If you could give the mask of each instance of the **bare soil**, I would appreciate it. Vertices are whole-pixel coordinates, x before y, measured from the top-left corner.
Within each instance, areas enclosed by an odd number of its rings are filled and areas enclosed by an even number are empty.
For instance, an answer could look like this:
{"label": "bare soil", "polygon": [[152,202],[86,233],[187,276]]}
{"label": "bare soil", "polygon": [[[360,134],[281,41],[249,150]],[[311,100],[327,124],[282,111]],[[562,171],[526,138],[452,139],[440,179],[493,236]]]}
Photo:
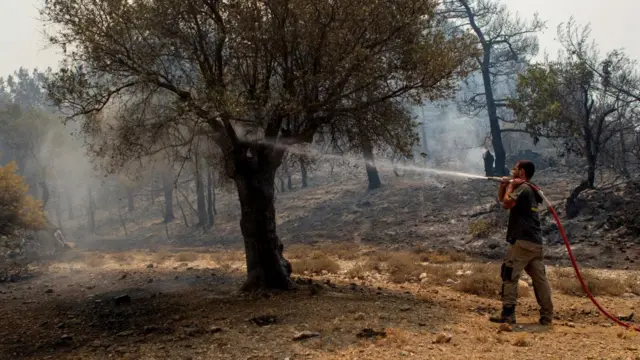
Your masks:
{"label": "bare soil", "polygon": [[[81,221],[69,231],[77,246],[60,257],[33,265],[32,277],[15,283],[0,284],[0,359],[393,359],[405,357],[419,359],[640,359],[640,337],[607,321],[583,295],[565,262],[562,244],[548,244],[549,270],[557,315],[553,328],[537,326],[537,306],[527,277],[522,277],[517,325],[508,329],[489,322],[487,317],[499,308],[499,257],[504,241],[503,213],[487,211],[494,201],[496,184],[479,181],[461,181],[444,178],[421,179],[384,177],[384,188],[366,193],[361,174],[334,179],[312,178],[312,187],[277,195],[279,233],[286,245],[285,254],[292,262],[298,287],[294,292],[241,295],[236,292],[244,277],[244,261],[240,246],[237,205],[233,194],[218,194],[218,214],[213,234],[182,226],[177,208],[177,221],[164,226],[158,205],[144,204],[128,217],[127,234],[106,213],[99,217],[99,236],[81,237]],[[592,245],[586,241],[576,252],[593,292],[612,314],[629,316],[640,303],[640,273],[635,266],[639,247],[601,251],[606,244]],[[571,178],[542,172],[538,184],[553,201],[561,202],[571,184]],[[480,219],[490,224],[480,235],[472,225]]]}

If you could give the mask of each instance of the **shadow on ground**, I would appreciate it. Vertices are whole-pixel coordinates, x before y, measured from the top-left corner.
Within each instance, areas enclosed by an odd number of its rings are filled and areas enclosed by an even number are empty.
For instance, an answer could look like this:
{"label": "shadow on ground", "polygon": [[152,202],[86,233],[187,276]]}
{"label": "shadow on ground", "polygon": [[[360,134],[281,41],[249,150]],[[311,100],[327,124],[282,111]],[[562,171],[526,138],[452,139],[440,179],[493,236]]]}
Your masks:
{"label": "shadow on ground", "polygon": [[[156,358],[229,359],[246,358],[252,354],[261,354],[262,358],[285,358],[322,351],[334,351],[375,339],[360,338],[357,334],[367,327],[376,330],[395,328],[417,333],[434,332],[445,323],[452,324],[456,318],[443,305],[426,298],[417,298],[412,294],[350,284],[315,283],[299,280],[298,290],[290,292],[248,297],[235,293],[245,274],[237,273],[228,274],[208,269],[154,272],[151,282],[148,272],[133,273],[123,279],[120,271],[102,272],[101,277],[114,280],[98,284],[77,283],[71,278],[30,280],[0,293],[3,302],[0,317],[5,323],[0,329],[0,359],[53,358],[58,359],[103,358],[110,353],[121,359]],[[305,340],[295,341],[293,336],[300,331],[318,332],[318,336]],[[263,347],[266,342],[271,344],[268,350]],[[250,320],[257,317],[263,321]]]}

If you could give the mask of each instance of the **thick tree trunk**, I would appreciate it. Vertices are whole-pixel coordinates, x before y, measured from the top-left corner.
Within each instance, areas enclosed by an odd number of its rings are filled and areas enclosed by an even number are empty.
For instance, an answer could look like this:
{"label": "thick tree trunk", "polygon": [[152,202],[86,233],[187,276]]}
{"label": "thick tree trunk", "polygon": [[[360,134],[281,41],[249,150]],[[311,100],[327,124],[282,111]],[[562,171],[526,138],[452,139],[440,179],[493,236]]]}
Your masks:
{"label": "thick tree trunk", "polygon": [[373,149],[370,140],[364,139],[362,143],[362,147],[365,164],[368,180],[368,189],[371,190],[380,188],[381,184],[381,181],[376,167],[374,161]]}
{"label": "thick tree trunk", "polygon": [[302,188],[307,188],[308,186],[308,177],[306,164],[304,158],[301,158],[300,161],[301,172],[302,184]]}
{"label": "thick tree trunk", "polygon": [[132,187],[126,186],[126,194],[127,198],[128,212],[133,212],[135,209],[134,199],[133,194],[133,189]]}
{"label": "thick tree trunk", "polygon": [[293,284],[290,278],[291,270],[291,264],[283,257],[283,245],[276,233],[276,216],[274,202],[275,198],[274,194],[275,170],[262,169],[270,164],[248,164],[249,160],[244,160],[239,164],[241,169],[234,179],[237,187],[241,208],[241,216],[240,225],[244,240],[246,254],[247,272],[247,280],[241,290],[248,291],[260,289],[276,289],[287,290],[292,288]]}
{"label": "thick tree trunk", "polygon": [[173,208],[173,193],[174,187],[169,173],[164,173],[162,179],[163,190],[165,201],[164,222],[168,223],[175,219]]}
{"label": "thick tree trunk", "polygon": [[88,217],[88,224],[89,230],[91,234],[95,234],[95,200],[94,202],[93,194],[91,188],[89,188],[88,191],[89,202]]}
{"label": "thick tree trunk", "polygon": [[215,208],[215,184],[214,180],[213,173],[211,166],[207,165],[207,209],[208,223],[209,227],[213,227],[216,213]]}
{"label": "thick tree trunk", "polygon": [[587,174],[587,178],[581,182],[578,186],[573,189],[566,201],[565,210],[568,218],[574,218],[579,214],[580,208],[578,201],[578,197],[582,192],[586,190],[595,188],[595,181],[596,161],[595,157],[591,156],[587,156],[588,163]]}

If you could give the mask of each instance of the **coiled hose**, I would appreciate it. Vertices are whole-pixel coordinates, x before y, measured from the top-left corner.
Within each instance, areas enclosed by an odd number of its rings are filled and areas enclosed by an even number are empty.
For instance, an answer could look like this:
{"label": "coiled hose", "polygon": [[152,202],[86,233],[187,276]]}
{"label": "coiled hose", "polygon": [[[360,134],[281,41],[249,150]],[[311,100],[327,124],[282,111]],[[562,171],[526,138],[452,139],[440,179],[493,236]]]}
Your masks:
{"label": "coiled hose", "polygon": [[[581,285],[583,290],[594,305],[603,315],[615,323],[626,328],[640,332],[640,328],[624,322],[613,316],[601,306],[592,294],[582,276],[577,263],[571,249],[568,238],[557,214],[552,204],[544,195],[540,188],[533,184],[525,182],[541,196],[548,208],[548,209],[557,225],[560,233],[563,240],[576,275]],[[502,178],[489,177],[488,180],[498,181],[502,181]]]}

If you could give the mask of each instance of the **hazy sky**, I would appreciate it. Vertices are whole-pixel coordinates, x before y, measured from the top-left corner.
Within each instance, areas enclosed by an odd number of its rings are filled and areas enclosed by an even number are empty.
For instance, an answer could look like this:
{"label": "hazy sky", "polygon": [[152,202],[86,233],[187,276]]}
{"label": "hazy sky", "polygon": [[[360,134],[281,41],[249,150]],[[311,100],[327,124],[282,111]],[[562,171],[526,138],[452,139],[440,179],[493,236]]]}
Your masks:
{"label": "hazy sky", "polygon": [[[619,48],[625,48],[631,57],[640,60],[640,45],[636,37],[637,15],[640,11],[640,0],[609,0],[605,2],[597,0],[504,0],[511,10],[527,18],[537,10],[541,18],[548,21],[548,28],[541,36],[541,52],[546,48],[552,55],[558,47],[554,40],[558,23],[567,21],[573,14],[579,24],[592,23],[592,35],[603,51]],[[59,58],[57,49],[44,49],[45,43],[42,33],[42,26],[38,21],[38,8],[44,2],[41,0],[0,0],[0,77],[3,77],[22,66],[30,69],[37,68],[55,67]]]}

